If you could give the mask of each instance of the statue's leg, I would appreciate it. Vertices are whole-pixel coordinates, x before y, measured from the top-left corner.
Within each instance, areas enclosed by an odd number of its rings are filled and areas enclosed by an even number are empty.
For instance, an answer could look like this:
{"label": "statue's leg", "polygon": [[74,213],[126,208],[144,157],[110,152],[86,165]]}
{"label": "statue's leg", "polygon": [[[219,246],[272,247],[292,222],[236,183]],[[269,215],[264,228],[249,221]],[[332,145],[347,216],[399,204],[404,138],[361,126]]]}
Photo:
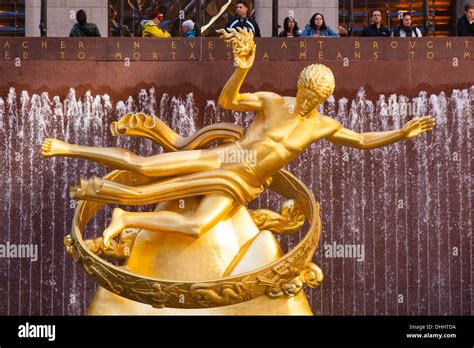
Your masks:
{"label": "statue's leg", "polygon": [[128,212],[118,208],[114,209],[111,223],[107,229],[103,232],[103,242],[106,247],[110,240],[119,234],[126,228],[140,228],[156,232],[184,234],[196,238],[208,231],[227,216],[234,206],[235,202],[227,196],[219,194],[211,194],[203,197],[193,215],[186,216],[173,212],[168,211],[150,212]]}
{"label": "statue's leg", "polygon": [[159,177],[179,175],[218,168],[221,164],[214,150],[194,150],[168,153],[164,153],[148,157],[141,157],[125,149],[116,147],[110,148],[90,147],[71,144],[55,139],[46,139],[42,146],[42,155],[47,157],[58,156],[75,157],[90,160],[104,165],[110,168],[127,170],[152,177]]}

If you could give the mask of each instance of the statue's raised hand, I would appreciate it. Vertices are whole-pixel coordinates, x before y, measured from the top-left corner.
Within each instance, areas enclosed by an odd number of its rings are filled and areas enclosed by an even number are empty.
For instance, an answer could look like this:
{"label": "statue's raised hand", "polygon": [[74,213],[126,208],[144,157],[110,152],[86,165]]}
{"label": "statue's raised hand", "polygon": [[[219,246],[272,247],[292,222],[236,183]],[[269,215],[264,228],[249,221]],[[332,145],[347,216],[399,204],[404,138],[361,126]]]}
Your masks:
{"label": "statue's raised hand", "polygon": [[403,128],[405,135],[405,139],[411,139],[423,133],[431,130],[435,125],[435,119],[430,116],[426,116],[419,118],[417,117],[407,122]]}
{"label": "statue's raised hand", "polygon": [[230,43],[233,53],[234,57],[234,61],[237,66],[243,69],[249,69],[253,64],[255,59],[256,47],[253,39],[254,37],[253,31],[251,31],[246,28],[238,28],[236,29],[233,28],[229,29],[221,29],[216,31],[221,34],[220,38],[224,39],[225,41]]}

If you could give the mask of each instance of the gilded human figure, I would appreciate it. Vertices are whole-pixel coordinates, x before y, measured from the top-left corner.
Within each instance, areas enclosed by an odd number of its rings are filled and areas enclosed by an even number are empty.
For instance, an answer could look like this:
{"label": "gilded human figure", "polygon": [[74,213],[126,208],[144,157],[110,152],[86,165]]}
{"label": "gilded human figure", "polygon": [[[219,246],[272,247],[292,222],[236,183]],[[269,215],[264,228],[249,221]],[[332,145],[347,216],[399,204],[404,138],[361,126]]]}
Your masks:
{"label": "gilded human figure", "polygon": [[[221,31],[222,37],[232,45],[236,64],[235,71],[223,88],[218,103],[224,108],[238,111],[255,112],[255,118],[244,135],[233,143],[223,144],[215,148],[183,151],[160,154],[144,158],[120,148],[97,148],[70,144],[54,139],[46,139],[42,148],[42,156],[60,156],[77,157],[97,162],[110,168],[128,170],[148,176],[154,179],[183,177],[197,173],[209,173],[210,178],[220,170],[237,174],[249,186],[258,192],[275,173],[301,154],[311,143],[325,139],[335,144],[362,149],[371,149],[410,139],[432,129],[436,121],[430,116],[412,119],[401,129],[379,132],[358,133],[343,127],[338,121],[320,114],[317,109],[334,91],[335,81],[330,69],[320,64],[308,65],[299,75],[296,97],[282,96],[274,92],[262,91],[251,93],[241,93],[240,88],[255,59],[256,46],[253,41],[253,34],[244,29]],[[127,212],[119,208],[114,209],[111,225],[103,232],[105,246],[126,227],[138,227],[161,233],[182,233],[197,238],[229,214],[235,206],[245,203],[237,201],[225,193],[215,192],[203,196],[193,216],[185,216],[172,212]],[[155,181],[147,187],[124,187],[117,184],[101,182],[102,187],[99,193],[90,192],[94,199],[118,203],[122,198],[139,196],[145,194],[159,196],[160,182]],[[256,153],[255,162],[227,163],[219,160],[224,147],[227,152]],[[127,115],[113,127],[124,128],[133,116]],[[87,199],[87,189],[81,188],[73,197]],[[254,199],[257,195],[251,194],[249,198]]]}

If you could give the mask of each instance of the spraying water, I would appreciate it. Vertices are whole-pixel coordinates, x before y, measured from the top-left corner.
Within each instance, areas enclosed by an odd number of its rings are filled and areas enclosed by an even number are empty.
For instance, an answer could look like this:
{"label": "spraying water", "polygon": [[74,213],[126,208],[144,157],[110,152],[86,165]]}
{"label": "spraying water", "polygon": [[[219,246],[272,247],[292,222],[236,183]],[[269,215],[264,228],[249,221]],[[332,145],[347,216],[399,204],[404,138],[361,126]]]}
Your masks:
{"label": "spraying water", "polygon": [[[422,92],[412,99],[399,95],[381,96],[374,103],[361,88],[353,100],[329,98],[319,111],[340,121],[344,126],[359,132],[400,128],[413,117],[431,114],[437,119],[437,126],[433,131],[411,141],[369,151],[338,147],[324,141],[314,144],[286,168],[298,176],[311,188],[320,204],[324,232],[314,261],[323,268],[326,278],[321,288],[306,290],[315,314],[329,315],[400,314],[473,315],[472,229],[473,115],[474,88],[433,95]],[[3,208],[0,213],[1,228],[0,243],[39,245],[39,261],[8,258],[0,259],[0,314],[45,315],[83,315],[96,286],[66,255],[62,240],[69,232],[76,202],[69,199],[68,189],[78,178],[105,174],[108,170],[93,163],[77,159],[61,158],[43,159],[40,155],[41,142],[48,136],[83,145],[125,147],[144,157],[163,151],[149,140],[125,137],[111,137],[108,125],[128,112],[141,112],[158,116],[180,134],[188,136],[197,130],[197,125],[231,121],[247,128],[253,118],[253,114],[222,110],[213,99],[201,107],[195,103],[193,93],[184,96],[157,95],[154,89],[140,90],[136,98],[113,102],[108,95],[93,95],[89,92],[79,97],[72,88],[64,99],[47,93],[30,95],[26,90],[19,93],[11,88],[7,96],[0,98],[0,202]],[[360,245],[364,247],[364,259],[327,257],[325,245]],[[108,224],[112,207],[107,205],[91,222],[87,238],[98,235]],[[265,191],[251,206],[278,210],[281,198]],[[280,238],[284,251],[293,248],[302,236]]]}

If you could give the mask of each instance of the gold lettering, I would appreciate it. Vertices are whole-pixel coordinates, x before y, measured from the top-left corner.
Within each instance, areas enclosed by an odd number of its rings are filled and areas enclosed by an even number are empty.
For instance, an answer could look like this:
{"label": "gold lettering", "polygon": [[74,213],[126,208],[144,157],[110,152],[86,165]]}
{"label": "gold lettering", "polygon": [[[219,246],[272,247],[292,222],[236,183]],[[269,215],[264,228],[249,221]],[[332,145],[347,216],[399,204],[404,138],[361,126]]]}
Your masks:
{"label": "gold lettering", "polygon": [[44,48],[48,48],[48,42],[46,41],[42,41],[42,46],[43,50]]}
{"label": "gold lettering", "polygon": [[176,41],[172,41],[171,43],[171,47],[172,49],[176,49],[177,47],[176,45]]}
{"label": "gold lettering", "polygon": [[209,60],[214,60],[215,59],[212,54],[212,52],[209,52]]}
{"label": "gold lettering", "polygon": [[373,41],[373,49],[379,49],[378,42],[377,41]]}
{"label": "gold lettering", "polygon": [[301,41],[300,39],[300,48],[305,48],[305,41]]}
{"label": "gold lettering", "polygon": [[29,44],[28,41],[23,41],[22,43],[22,47],[26,49],[29,48]]}
{"label": "gold lettering", "polygon": [[414,49],[416,45],[416,42],[414,41],[409,41],[410,47],[412,49]]}
{"label": "gold lettering", "polygon": [[361,57],[361,53],[359,52],[355,52],[355,59],[360,59]]}
{"label": "gold lettering", "polygon": [[60,41],[60,48],[62,49],[66,49],[66,42],[64,41]]}
{"label": "gold lettering", "polygon": [[355,41],[355,46],[354,47],[355,49],[359,49],[361,46],[360,47],[360,42],[359,41]]}
{"label": "gold lettering", "polygon": [[286,41],[283,41],[281,48],[287,48],[287,46]]}
{"label": "gold lettering", "polygon": [[452,42],[450,41],[446,41],[446,48],[452,48]]}
{"label": "gold lettering", "polygon": [[299,59],[301,60],[302,59],[306,60],[306,52],[300,52]]}
{"label": "gold lettering", "polygon": [[338,52],[336,59],[341,60],[343,59],[342,53],[340,52]]}
{"label": "gold lettering", "polygon": [[153,52],[153,60],[158,60],[158,56],[157,52]]}
{"label": "gold lettering", "polygon": [[319,41],[318,40],[320,49],[324,48],[323,47],[323,41]]}
{"label": "gold lettering", "polygon": [[318,57],[319,60],[324,60],[324,56],[322,51],[320,51]]}
{"label": "gold lettering", "polygon": [[468,58],[469,60],[471,57],[470,52],[466,52],[468,51],[464,52],[464,59]]}
{"label": "gold lettering", "polygon": [[60,53],[62,61],[64,58],[65,52],[63,51],[58,52]]}
{"label": "gold lettering", "polygon": [[[208,49],[213,49],[213,43],[214,42],[210,41],[208,43]],[[230,48],[229,43],[228,44],[228,48]]]}
{"label": "gold lettering", "polygon": [[79,52],[78,53],[78,58],[82,60],[85,59],[85,52],[81,52],[83,51]]}
{"label": "gold lettering", "polygon": [[433,42],[434,41],[428,41],[427,44],[428,49],[429,48],[433,48],[434,47]]}
{"label": "gold lettering", "polygon": [[23,58],[21,59],[25,60],[28,59],[28,55],[29,56],[27,52],[23,52]]}
{"label": "gold lettering", "polygon": [[11,48],[10,44],[7,40],[4,45],[4,49],[9,48]]}
{"label": "gold lettering", "polygon": [[414,58],[414,54],[416,53],[412,51],[411,53],[410,51],[410,59],[413,60]]}
{"label": "gold lettering", "polygon": [[173,60],[177,59],[176,58],[176,52],[171,52],[172,56],[173,56]]}
{"label": "gold lettering", "polygon": [[116,43],[116,48],[119,49],[120,47],[120,43],[118,40]]}
{"label": "gold lettering", "polygon": [[390,44],[393,49],[396,49],[398,46],[398,42],[396,41],[391,41],[391,43]]}
{"label": "gold lettering", "polygon": [[269,57],[267,52],[265,52],[262,59],[265,60],[269,60]]}
{"label": "gold lettering", "polygon": [[376,50],[374,53],[373,51],[373,56],[374,60],[378,60],[379,58],[379,54]]}
{"label": "gold lettering", "polygon": [[193,52],[192,52],[189,58],[189,60],[196,60],[196,59]]}
{"label": "gold lettering", "polygon": [[133,57],[135,60],[139,60],[141,56],[140,52],[135,52],[133,53]]}
{"label": "gold lettering", "polygon": [[430,61],[431,60],[434,58],[434,53],[430,51],[428,52],[427,53],[427,57]]}
{"label": "gold lettering", "polygon": [[194,49],[196,42],[195,40],[194,40],[190,41],[189,42],[189,43],[192,49],[193,47]]}
{"label": "gold lettering", "polygon": [[84,46],[84,42],[83,41],[79,41],[78,46],[79,49],[84,49],[85,47]]}
{"label": "gold lettering", "polygon": [[138,42],[134,41],[134,49],[140,49],[140,42]]}
{"label": "gold lettering", "polygon": [[468,48],[469,46],[469,41],[465,41],[465,47]]}
{"label": "gold lettering", "polygon": [[229,60],[233,58],[232,55],[232,53],[231,52],[227,52],[227,60]]}
{"label": "gold lettering", "polygon": [[116,52],[115,54],[115,58],[116,60],[120,60],[124,59],[122,57],[122,52]]}
{"label": "gold lettering", "polygon": [[4,54],[5,58],[6,59],[10,59],[10,54],[7,50]]}

